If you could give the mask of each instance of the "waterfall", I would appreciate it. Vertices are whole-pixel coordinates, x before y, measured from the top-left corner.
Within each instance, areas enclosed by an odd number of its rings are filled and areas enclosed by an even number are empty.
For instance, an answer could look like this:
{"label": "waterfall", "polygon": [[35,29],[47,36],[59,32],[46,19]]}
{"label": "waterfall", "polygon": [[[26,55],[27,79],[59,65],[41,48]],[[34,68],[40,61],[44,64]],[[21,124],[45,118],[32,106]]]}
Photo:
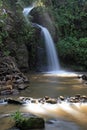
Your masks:
{"label": "waterfall", "polygon": [[47,58],[48,68],[48,72],[55,72],[60,70],[60,67],[57,55],[55,46],[54,45],[53,39],[52,39],[51,35],[47,29],[48,28],[46,28],[42,26],[37,24],[37,26],[41,28],[41,31],[45,41],[46,50]]}
{"label": "waterfall", "polygon": [[[46,47],[47,62],[47,71],[50,72],[55,73],[56,72],[57,73],[60,69],[60,67],[57,55],[53,40],[51,36],[51,35],[47,29],[47,28],[44,27],[38,24],[36,24],[32,23],[33,26],[38,27],[40,28],[43,35]],[[35,6],[34,5],[26,8],[24,8],[23,13],[27,22],[29,22],[28,17],[28,16],[30,12]]]}
{"label": "waterfall", "polygon": [[23,13],[27,22],[28,23],[29,23],[28,16],[32,9],[35,7],[34,4],[32,6],[24,8],[23,11]]}
{"label": "waterfall", "polygon": [[47,55],[48,65],[48,71],[59,71],[60,69],[60,67],[57,55],[56,51],[53,40],[49,32],[45,27],[41,27],[43,35],[45,40],[46,48]]}

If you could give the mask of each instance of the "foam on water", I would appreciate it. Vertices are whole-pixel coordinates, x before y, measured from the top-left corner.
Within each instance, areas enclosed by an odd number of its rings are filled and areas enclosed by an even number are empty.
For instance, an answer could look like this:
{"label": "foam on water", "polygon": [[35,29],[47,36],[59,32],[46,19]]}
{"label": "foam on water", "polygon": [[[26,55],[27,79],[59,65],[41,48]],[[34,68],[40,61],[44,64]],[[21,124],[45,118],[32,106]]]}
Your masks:
{"label": "foam on water", "polygon": [[86,124],[87,122],[87,103],[71,103],[64,102],[55,104],[43,103],[45,104],[39,103],[31,103],[27,104],[24,108],[26,111],[36,115],[42,117],[46,119],[55,118],[55,119],[62,118],[66,120],[75,121],[81,124]]}
{"label": "foam on water", "polygon": [[43,75],[46,76],[52,76],[65,77],[77,77],[79,75],[76,73],[62,70],[58,71],[54,71],[44,72]]}

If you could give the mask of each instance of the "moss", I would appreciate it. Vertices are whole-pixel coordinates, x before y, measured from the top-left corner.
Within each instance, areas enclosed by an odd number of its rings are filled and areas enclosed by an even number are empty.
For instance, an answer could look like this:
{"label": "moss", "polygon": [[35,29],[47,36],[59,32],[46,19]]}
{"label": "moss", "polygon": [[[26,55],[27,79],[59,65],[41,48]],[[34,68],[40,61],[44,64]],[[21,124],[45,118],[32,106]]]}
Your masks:
{"label": "moss", "polygon": [[31,118],[20,120],[20,121],[16,123],[16,127],[21,128],[19,129],[24,130],[27,129],[25,130],[33,129],[37,129],[44,128],[45,127],[44,122],[45,121],[41,118],[35,117],[29,117]]}

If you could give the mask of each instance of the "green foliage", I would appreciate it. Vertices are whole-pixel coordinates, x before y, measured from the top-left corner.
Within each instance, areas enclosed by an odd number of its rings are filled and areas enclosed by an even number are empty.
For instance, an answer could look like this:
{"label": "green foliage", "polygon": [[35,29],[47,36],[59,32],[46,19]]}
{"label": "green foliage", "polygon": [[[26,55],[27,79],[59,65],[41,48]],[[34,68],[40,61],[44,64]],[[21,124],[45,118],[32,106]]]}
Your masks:
{"label": "green foliage", "polygon": [[64,62],[68,64],[75,65],[83,66],[84,69],[87,69],[87,48],[86,50],[87,46],[87,38],[80,38],[79,40],[75,37],[66,37],[68,38],[64,38],[64,39],[59,41],[57,45],[58,50],[59,54],[59,55]]}
{"label": "green foliage", "polygon": [[85,0],[68,0],[64,1],[56,0],[52,0],[53,7],[52,8],[52,13],[55,19],[55,25],[58,31],[59,35],[59,41],[57,45],[57,47],[59,54],[60,60],[61,58],[63,62],[67,64],[77,65],[83,67],[85,70],[87,67],[86,68],[87,62],[87,43],[87,1]]}
{"label": "green foliage", "polygon": [[8,36],[8,34],[6,30],[5,31],[6,23],[7,15],[6,11],[3,7],[3,1],[1,0],[0,3],[0,52],[1,50],[4,55],[9,55],[9,50],[8,52],[7,48],[5,44],[5,41]]}
{"label": "green foliage", "polygon": [[[59,3],[56,5],[54,5],[54,9],[53,13],[56,21],[56,26],[59,30],[60,32],[60,36],[62,37],[66,37],[72,35],[70,36],[75,36],[79,38],[80,37],[86,37],[86,33],[87,33],[86,31],[87,27],[86,20],[87,22],[87,17],[86,6],[87,8],[86,4],[87,5],[85,1],[81,0],[83,1],[73,0],[67,0],[64,2],[59,4]],[[84,31],[86,32],[81,32]]]}
{"label": "green foliage", "polygon": [[5,23],[7,16],[7,14],[5,9],[3,9],[3,4],[1,0],[0,3],[0,29],[1,27],[0,32],[1,30],[5,25]]}
{"label": "green foliage", "polygon": [[25,24],[27,23],[23,24],[22,29],[21,35],[25,43],[27,44],[28,43],[32,43],[30,42],[35,43],[35,41],[34,37],[35,31],[34,27],[33,27],[29,24]]}
{"label": "green foliage", "polygon": [[7,31],[2,28],[4,27],[0,27],[3,29],[0,31],[0,50],[2,51],[3,55],[8,56],[10,53],[8,49],[7,50],[7,46],[5,42],[5,41],[8,36],[8,35]]}
{"label": "green foliage", "polygon": [[10,51],[6,49],[5,49],[3,53],[5,57],[6,56],[9,56],[10,55]]}
{"label": "green foliage", "polygon": [[16,111],[16,112],[11,115],[11,116],[15,121],[18,125],[19,122],[22,122],[24,119],[20,112],[18,111]]}
{"label": "green foliage", "polygon": [[22,8],[29,6],[33,4],[36,6],[43,6],[43,4],[44,0],[25,0],[27,1],[23,0],[18,0],[17,3],[18,4],[22,6],[20,7],[24,7]]}

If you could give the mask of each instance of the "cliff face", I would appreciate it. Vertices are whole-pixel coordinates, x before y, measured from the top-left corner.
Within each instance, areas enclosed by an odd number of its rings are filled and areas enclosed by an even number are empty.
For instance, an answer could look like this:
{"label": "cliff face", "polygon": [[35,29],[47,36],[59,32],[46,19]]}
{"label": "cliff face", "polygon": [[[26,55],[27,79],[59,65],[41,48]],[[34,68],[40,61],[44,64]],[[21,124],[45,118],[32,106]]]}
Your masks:
{"label": "cliff face", "polygon": [[18,6],[17,8],[16,2],[18,1],[10,0],[7,1],[3,0],[3,7],[6,13],[7,17],[6,18],[6,22],[5,20],[6,26],[4,28],[5,31],[7,32],[8,36],[4,42],[4,45],[6,45],[6,49],[9,50],[10,54],[10,56],[15,57],[17,64],[19,68],[24,68],[28,69],[28,53],[25,43],[20,37],[23,37],[21,36],[22,34],[22,28],[23,30],[22,26],[23,22],[22,24],[23,20],[22,14],[21,10],[22,11]]}
{"label": "cliff face", "polygon": [[55,28],[53,20],[50,16],[48,12],[45,11],[41,12],[37,11],[39,10],[34,9],[34,12],[33,10],[31,14],[33,17],[32,23],[33,22],[37,23],[47,28],[51,34],[54,39],[55,35]]}

